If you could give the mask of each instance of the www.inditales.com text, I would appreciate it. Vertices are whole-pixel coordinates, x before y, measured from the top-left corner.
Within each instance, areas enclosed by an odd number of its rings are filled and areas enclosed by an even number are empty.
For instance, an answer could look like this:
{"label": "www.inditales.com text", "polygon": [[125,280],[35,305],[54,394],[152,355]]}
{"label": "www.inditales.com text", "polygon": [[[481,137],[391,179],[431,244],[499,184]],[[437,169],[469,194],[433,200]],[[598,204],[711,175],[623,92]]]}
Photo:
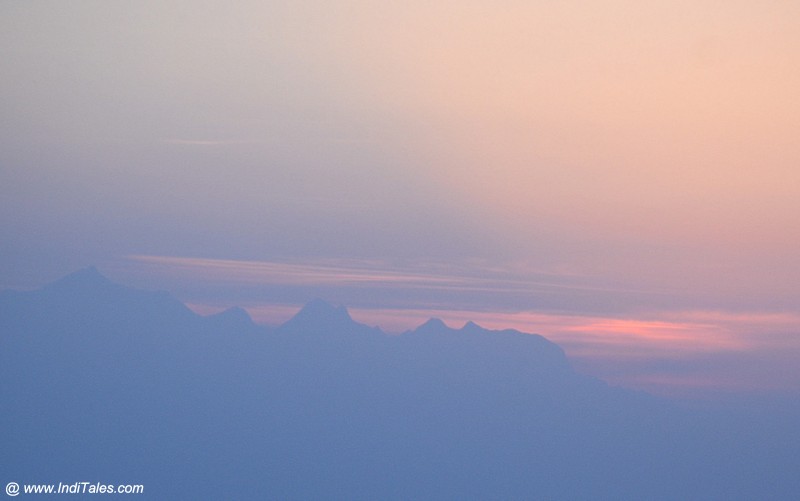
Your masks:
{"label": "www.inditales.com text", "polygon": [[23,494],[142,494],[144,491],[144,486],[140,484],[136,485],[122,484],[105,484],[101,482],[91,482],[85,481],[83,482],[66,483],[60,482],[57,484],[24,484],[21,486],[15,482],[11,482],[6,485],[6,494],[13,497]]}

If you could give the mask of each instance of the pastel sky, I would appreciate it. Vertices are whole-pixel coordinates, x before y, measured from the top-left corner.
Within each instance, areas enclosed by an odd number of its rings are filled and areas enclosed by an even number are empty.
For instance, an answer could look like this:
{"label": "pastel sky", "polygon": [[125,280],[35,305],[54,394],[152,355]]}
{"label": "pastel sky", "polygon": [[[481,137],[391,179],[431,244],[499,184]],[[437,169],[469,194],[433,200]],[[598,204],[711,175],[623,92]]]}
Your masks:
{"label": "pastel sky", "polygon": [[280,322],[313,296],[348,305],[357,319],[400,332],[435,314],[455,327],[470,319],[487,326],[540,332],[563,345],[581,369],[618,383],[669,393],[688,388],[800,391],[800,371],[800,47],[800,3],[793,1],[402,1],[32,1],[0,3],[0,249],[0,288],[33,288],[90,263],[120,282],[169,290],[201,312],[242,304],[261,322]]}

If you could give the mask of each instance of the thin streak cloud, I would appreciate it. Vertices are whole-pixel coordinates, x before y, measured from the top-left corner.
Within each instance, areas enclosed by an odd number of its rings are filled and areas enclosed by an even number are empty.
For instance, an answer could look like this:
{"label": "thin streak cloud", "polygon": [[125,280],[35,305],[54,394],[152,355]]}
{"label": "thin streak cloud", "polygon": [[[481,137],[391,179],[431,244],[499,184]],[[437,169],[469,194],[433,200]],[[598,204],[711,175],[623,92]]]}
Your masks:
{"label": "thin streak cloud", "polygon": [[247,144],[256,144],[261,143],[261,141],[234,139],[190,139],[170,138],[162,141],[163,143],[177,145],[200,146],[225,146]]}
{"label": "thin streak cloud", "polygon": [[462,266],[441,264],[421,270],[413,266],[397,267],[371,260],[310,260],[289,262],[216,259],[190,257],[131,255],[126,259],[162,268],[167,273],[177,274],[188,273],[211,280],[248,284],[319,285],[386,287],[403,287],[421,289],[474,291],[479,292],[512,292],[537,291],[557,294],[566,291],[622,292],[644,294],[666,294],[664,292],[612,287],[576,282],[576,275],[562,275],[550,274],[544,279],[514,273],[494,267],[471,266],[468,270]]}

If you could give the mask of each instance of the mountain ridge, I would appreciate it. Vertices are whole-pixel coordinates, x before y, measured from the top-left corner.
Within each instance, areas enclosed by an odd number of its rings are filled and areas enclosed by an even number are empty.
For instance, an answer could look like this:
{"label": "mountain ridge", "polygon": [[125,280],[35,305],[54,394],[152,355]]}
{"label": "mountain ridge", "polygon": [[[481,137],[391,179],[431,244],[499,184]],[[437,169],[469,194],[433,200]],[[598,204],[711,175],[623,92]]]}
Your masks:
{"label": "mountain ridge", "polygon": [[[179,300],[166,291],[141,289],[120,284],[103,275],[96,266],[88,266],[33,290],[27,291],[18,291],[11,289],[0,291],[5,294],[45,295],[57,295],[63,298],[79,296],[113,298],[118,295],[127,300],[133,295],[143,298],[148,298],[162,302],[180,303],[187,311],[191,311]],[[345,305],[336,305],[318,297],[310,300],[302,306],[298,310],[290,319],[274,328],[279,331],[285,331],[302,329],[321,330],[332,327],[352,327],[386,334],[380,327],[372,326],[354,320]],[[449,334],[460,332],[487,332],[498,333],[506,331],[528,336],[542,337],[541,335],[511,329],[497,330],[487,329],[470,320],[458,329],[449,327],[440,318],[432,318],[417,326],[399,335],[428,333]],[[220,312],[204,316],[191,312],[198,317],[218,324],[228,322],[242,326],[255,326],[266,328],[267,326],[255,323],[246,309],[239,306],[232,306]]]}
{"label": "mountain ridge", "polygon": [[[776,433],[770,423],[715,414],[689,413],[658,399],[616,387],[574,371],[561,348],[542,337],[510,330],[490,331],[470,322],[455,330],[436,320],[397,336],[353,321],[345,308],[314,300],[289,321],[273,330],[256,327],[243,310],[235,308],[203,318],[169,295],[108,284],[91,269],[47,290],[0,296],[0,461],[7,476],[23,483],[48,478],[118,478],[145,485],[151,497],[169,499],[201,498],[250,499],[490,499],[765,499],[777,484],[776,500],[800,491],[796,455],[800,442],[795,426]],[[220,474],[236,482],[219,483]]]}

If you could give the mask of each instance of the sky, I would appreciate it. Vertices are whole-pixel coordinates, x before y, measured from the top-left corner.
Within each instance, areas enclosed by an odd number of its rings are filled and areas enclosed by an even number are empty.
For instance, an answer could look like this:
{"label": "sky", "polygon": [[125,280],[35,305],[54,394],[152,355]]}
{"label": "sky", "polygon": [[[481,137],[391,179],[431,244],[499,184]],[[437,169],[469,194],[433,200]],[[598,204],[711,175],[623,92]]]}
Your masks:
{"label": "sky", "polygon": [[279,323],[315,296],[349,306],[355,319],[399,333],[435,315],[456,328],[469,319],[489,327],[539,332],[565,347],[577,368],[612,382],[659,393],[800,391],[800,141],[800,31],[800,4],[793,1],[414,1],[85,1],[33,1],[0,3],[0,242],[0,288],[34,288],[89,264],[122,283],[168,290],[201,313],[241,304],[261,323]]}

